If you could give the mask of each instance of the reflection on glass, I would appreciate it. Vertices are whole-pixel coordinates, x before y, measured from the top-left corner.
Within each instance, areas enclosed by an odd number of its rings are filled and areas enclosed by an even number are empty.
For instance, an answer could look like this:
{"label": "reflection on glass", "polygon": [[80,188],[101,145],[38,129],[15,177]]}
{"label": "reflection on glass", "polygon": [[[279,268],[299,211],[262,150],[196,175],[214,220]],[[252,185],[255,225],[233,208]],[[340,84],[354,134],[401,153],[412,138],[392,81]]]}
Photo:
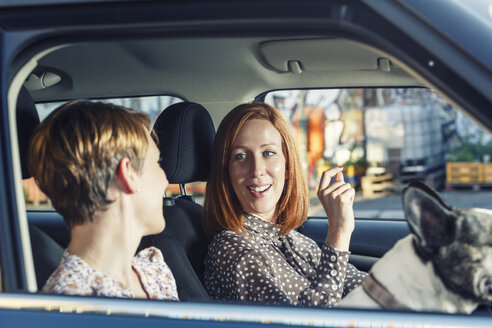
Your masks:
{"label": "reflection on glass", "polygon": [[[404,219],[401,208],[400,193],[410,179],[422,179],[437,189],[443,191],[443,197],[458,207],[470,207],[470,203],[462,203],[469,198],[475,206],[488,208],[492,206],[486,199],[491,197],[492,176],[491,171],[492,137],[460,112],[444,101],[431,90],[422,88],[390,89],[369,88],[363,89],[293,90],[271,92],[265,97],[265,102],[277,107],[291,123],[293,131],[297,139],[312,197],[310,216],[325,216],[315,194],[321,172],[332,166],[344,166],[345,179],[356,188],[356,216],[369,218]],[[470,197],[470,191],[478,191],[481,196]],[[456,204],[455,200],[464,200]]]}

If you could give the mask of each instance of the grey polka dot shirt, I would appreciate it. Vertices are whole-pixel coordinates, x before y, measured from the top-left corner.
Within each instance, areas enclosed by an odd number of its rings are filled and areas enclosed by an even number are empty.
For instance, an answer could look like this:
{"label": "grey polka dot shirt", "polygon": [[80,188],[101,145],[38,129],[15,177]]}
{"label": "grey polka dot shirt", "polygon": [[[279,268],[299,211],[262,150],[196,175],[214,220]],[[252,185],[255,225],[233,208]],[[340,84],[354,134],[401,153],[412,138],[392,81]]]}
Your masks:
{"label": "grey polka dot shirt", "polygon": [[344,296],[364,280],[366,273],[359,271],[352,265],[348,263],[350,253],[338,250],[326,244],[320,249],[314,241],[293,230],[287,236],[279,236],[280,227],[250,215],[246,215],[244,229],[248,236],[239,235],[231,231],[223,231],[216,235],[209,247],[205,263],[204,285],[210,296],[215,299],[311,306],[333,306]]}

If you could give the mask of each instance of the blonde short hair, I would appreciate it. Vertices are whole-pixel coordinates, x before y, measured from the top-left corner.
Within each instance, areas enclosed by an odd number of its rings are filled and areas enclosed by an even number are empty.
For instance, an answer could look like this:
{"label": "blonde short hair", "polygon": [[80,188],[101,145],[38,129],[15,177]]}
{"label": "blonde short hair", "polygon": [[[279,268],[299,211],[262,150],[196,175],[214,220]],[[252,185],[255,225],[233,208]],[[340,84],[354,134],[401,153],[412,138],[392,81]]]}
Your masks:
{"label": "blonde short hair", "polygon": [[286,161],[286,175],[287,179],[276,209],[276,214],[281,230],[281,234],[288,234],[291,230],[300,226],[306,220],[308,206],[307,183],[302,172],[302,167],[297,149],[290,126],[280,112],[273,107],[263,103],[241,104],[226,115],[219,126],[214,143],[211,174],[207,184],[204,206],[204,221],[205,227],[211,234],[224,230],[229,230],[243,234],[242,226],[244,222],[243,211],[237,197],[234,192],[228,170],[230,155],[234,143],[240,130],[247,120],[260,119],[268,120],[279,132],[282,138],[282,148]]}
{"label": "blonde short hair", "polygon": [[141,172],[144,158],[148,148],[147,134],[150,127],[150,118],[147,114],[111,104],[82,100],[78,100],[64,104],[56,109],[39,125],[34,134],[29,153],[29,169],[43,192],[49,197],[55,209],[64,217],[66,224],[70,227],[92,220],[95,212],[107,208],[105,207],[113,201],[107,198],[107,190],[112,182],[119,164],[124,157],[128,158],[132,166],[137,172]]}

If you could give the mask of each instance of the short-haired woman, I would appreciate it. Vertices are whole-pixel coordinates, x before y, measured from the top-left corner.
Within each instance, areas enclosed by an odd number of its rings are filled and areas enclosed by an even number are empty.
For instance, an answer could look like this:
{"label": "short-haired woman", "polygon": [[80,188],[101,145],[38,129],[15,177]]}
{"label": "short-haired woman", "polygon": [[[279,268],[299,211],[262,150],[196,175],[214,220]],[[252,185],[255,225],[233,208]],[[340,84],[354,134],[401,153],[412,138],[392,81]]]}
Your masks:
{"label": "short-haired woman", "polygon": [[160,153],[150,134],[150,118],[144,113],[105,103],[85,101],[72,101],[56,109],[40,124],[33,137],[30,150],[30,170],[42,190],[50,199],[54,207],[63,217],[71,232],[71,240],[63,255],[59,266],[52,274],[43,288],[44,292],[129,298],[142,298],[178,300],[175,282],[170,270],[164,261],[161,251],[153,247],[146,248],[135,255],[142,236],[161,232],[165,225],[162,209],[163,195],[168,183],[166,176],[159,164]]}
{"label": "short-haired woman", "polygon": [[242,104],[228,113],[219,126],[215,140],[212,170],[207,186],[204,208],[205,224],[209,231],[216,234],[211,244],[205,262],[205,288],[212,297],[219,299],[298,305],[331,306],[339,302],[344,295],[362,282],[366,275],[348,263],[350,238],[354,228],[353,200],[355,192],[350,184],[343,182],[342,168],[333,168],[323,173],[318,191],[318,196],[330,221],[325,243],[321,249],[313,241],[294,230],[304,222],[307,216],[308,205],[307,184],[303,176],[299,157],[289,124],[275,108],[263,103]]}

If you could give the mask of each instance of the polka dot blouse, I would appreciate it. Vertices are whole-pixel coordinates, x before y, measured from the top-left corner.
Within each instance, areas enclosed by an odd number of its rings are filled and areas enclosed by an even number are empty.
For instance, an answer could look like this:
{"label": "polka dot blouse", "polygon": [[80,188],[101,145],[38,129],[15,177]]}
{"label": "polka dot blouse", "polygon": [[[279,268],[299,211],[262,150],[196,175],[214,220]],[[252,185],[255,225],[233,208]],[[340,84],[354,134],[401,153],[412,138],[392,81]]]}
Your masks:
{"label": "polka dot blouse", "polygon": [[211,297],[216,299],[312,306],[333,306],[344,296],[361,283],[367,274],[359,271],[348,262],[350,252],[340,251],[326,244],[320,249],[314,241],[294,230],[285,236],[279,236],[280,228],[276,225],[247,214],[243,228],[248,236],[240,235],[230,231],[223,231],[216,235],[209,247],[205,263],[204,286]]}

